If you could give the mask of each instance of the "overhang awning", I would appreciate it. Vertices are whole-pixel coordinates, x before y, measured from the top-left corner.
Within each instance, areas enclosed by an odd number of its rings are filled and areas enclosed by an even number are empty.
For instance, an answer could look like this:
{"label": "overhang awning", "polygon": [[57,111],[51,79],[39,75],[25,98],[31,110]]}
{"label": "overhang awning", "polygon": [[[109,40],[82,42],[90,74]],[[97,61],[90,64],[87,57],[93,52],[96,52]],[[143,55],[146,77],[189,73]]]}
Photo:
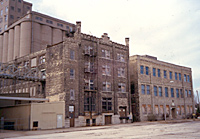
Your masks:
{"label": "overhang awning", "polygon": [[16,100],[29,101],[47,101],[50,99],[40,98],[32,98],[18,97],[12,97],[0,96],[0,99],[5,100]]}

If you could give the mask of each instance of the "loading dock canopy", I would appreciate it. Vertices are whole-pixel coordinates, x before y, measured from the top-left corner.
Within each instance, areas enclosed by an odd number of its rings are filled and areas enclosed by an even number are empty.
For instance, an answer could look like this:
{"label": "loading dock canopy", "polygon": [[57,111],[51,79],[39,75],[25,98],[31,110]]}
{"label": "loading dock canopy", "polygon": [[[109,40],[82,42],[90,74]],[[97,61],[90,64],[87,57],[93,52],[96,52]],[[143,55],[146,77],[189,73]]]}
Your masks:
{"label": "loading dock canopy", "polygon": [[49,101],[49,99],[41,98],[31,98],[17,97],[10,97],[0,96],[0,101],[1,99],[6,100],[16,100],[29,101]]}

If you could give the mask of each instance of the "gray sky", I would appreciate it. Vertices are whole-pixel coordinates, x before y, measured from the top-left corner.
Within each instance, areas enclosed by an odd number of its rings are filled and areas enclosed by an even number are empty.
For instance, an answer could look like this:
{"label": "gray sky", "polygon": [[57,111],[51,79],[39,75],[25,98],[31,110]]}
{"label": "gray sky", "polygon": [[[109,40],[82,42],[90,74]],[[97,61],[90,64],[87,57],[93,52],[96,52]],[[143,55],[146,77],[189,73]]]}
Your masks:
{"label": "gray sky", "polygon": [[158,59],[168,62],[184,66],[191,67],[193,72],[193,80],[194,92],[197,88],[200,92],[200,15],[200,0],[56,0],[56,2],[52,0],[24,0],[33,3],[33,10],[65,20],[72,23],[76,23],[76,21],[82,21],[82,32],[84,33],[93,35],[99,37],[104,33],[108,33],[108,34],[112,41],[124,44],[125,37],[130,37],[130,55],[140,54],[139,55],[147,54],[158,57]]}

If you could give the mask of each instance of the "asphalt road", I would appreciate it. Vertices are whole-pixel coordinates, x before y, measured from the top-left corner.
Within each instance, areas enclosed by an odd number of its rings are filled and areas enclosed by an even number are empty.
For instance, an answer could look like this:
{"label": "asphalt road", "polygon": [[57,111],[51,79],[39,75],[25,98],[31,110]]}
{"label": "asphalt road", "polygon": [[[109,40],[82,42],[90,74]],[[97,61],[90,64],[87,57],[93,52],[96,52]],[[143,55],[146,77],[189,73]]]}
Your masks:
{"label": "asphalt road", "polygon": [[[128,124],[124,124],[107,126],[87,127],[76,128],[64,129],[57,130],[35,131],[15,131],[8,133],[11,136],[7,136],[7,137],[11,137],[17,139],[71,139],[184,139],[200,139],[200,121],[188,121],[176,122],[172,121],[174,122],[145,122]],[[6,132],[2,134],[0,133],[0,137],[2,138],[6,137]]]}

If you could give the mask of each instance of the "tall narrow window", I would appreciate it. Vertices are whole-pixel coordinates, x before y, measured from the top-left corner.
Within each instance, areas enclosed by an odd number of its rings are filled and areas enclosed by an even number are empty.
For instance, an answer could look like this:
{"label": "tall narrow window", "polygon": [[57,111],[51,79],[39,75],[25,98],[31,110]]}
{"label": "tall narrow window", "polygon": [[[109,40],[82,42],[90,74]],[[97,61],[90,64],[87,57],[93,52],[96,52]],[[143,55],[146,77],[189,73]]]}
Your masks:
{"label": "tall narrow window", "polygon": [[141,93],[144,94],[145,94],[145,85],[141,85]]}
{"label": "tall narrow window", "polygon": [[169,75],[170,75],[170,79],[172,79],[172,72],[170,70]]}
{"label": "tall narrow window", "polygon": [[190,89],[188,93],[189,97],[192,97],[192,94]]}
{"label": "tall narrow window", "polygon": [[70,59],[73,60],[75,59],[75,54],[74,50],[70,50]]}
{"label": "tall narrow window", "polygon": [[122,92],[126,92],[126,85],[123,83],[119,83],[118,86],[118,91]]}
{"label": "tall narrow window", "polygon": [[70,89],[70,100],[75,100],[74,90],[72,89]]}
{"label": "tall narrow window", "polygon": [[154,86],[154,95],[157,96],[158,95],[157,92],[157,86]]}
{"label": "tall narrow window", "polygon": [[74,69],[70,69],[70,79],[74,79],[75,77],[75,70]]}
{"label": "tall narrow window", "polygon": [[122,62],[126,61],[125,60],[125,59],[123,54],[117,54],[117,60],[121,61]]}
{"label": "tall narrow window", "polygon": [[153,76],[156,76],[156,68],[153,68]]}
{"label": "tall narrow window", "polygon": [[189,91],[185,90],[185,98],[188,97],[188,92]]}
{"label": "tall narrow window", "polygon": [[140,73],[143,74],[144,74],[144,66],[141,65],[140,68]]}
{"label": "tall narrow window", "polygon": [[176,97],[179,98],[179,89],[176,89]]}
{"label": "tall narrow window", "polygon": [[184,82],[186,82],[186,74],[184,74]]}
{"label": "tall narrow window", "polygon": [[180,91],[181,98],[184,98],[183,92],[181,88]]}
{"label": "tall narrow window", "polygon": [[150,85],[147,85],[146,88],[148,96],[150,93]]}
{"label": "tall narrow window", "polygon": [[168,71],[164,70],[164,78],[167,78],[167,72]]}
{"label": "tall narrow window", "polygon": [[102,67],[102,75],[109,75],[107,76],[111,75],[111,71],[110,66],[106,65],[105,65],[103,66]]}
{"label": "tall narrow window", "polygon": [[112,98],[102,98],[102,111],[104,112],[113,110],[112,109]]}
{"label": "tall narrow window", "polygon": [[174,97],[174,90],[175,89],[171,88],[171,97]]}
{"label": "tall narrow window", "polygon": [[179,73],[179,81],[181,81],[181,73]]}
{"label": "tall narrow window", "polygon": [[102,57],[110,59],[110,51],[108,50],[102,50]]}
{"label": "tall narrow window", "polygon": [[187,82],[190,82],[190,77],[191,76],[187,75]]}
{"label": "tall narrow window", "polygon": [[109,82],[103,82],[103,91],[111,91],[111,83]]}
{"label": "tall narrow window", "polygon": [[149,75],[149,67],[146,66],[146,75]]}
{"label": "tall narrow window", "polygon": [[118,77],[125,77],[125,68],[118,68]]}
{"label": "tall narrow window", "polygon": [[162,97],[162,87],[159,87],[159,96]]}
{"label": "tall narrow window", "polygon": [[160,69],[156,70],[158,71],[158,77],[161,77]]}
{"label": "tall narrow window", "polygon": [[176,71],[175,74],[175,80],[178,80],[178,75]]}

